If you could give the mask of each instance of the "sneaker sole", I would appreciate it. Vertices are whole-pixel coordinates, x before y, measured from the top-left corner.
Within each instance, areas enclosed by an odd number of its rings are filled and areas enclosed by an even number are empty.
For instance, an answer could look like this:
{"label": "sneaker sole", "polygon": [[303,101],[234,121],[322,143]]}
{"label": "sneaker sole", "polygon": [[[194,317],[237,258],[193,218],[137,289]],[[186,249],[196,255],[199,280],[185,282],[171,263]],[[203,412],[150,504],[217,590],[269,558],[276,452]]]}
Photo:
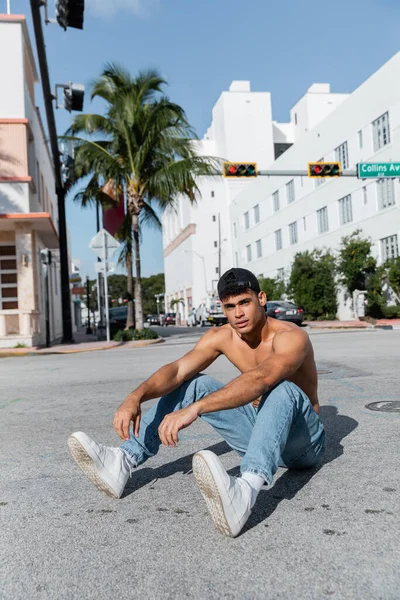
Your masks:
{"label": "sneaker sole", "polygon": [[200,455],[195,455],[193,459],[193,473],[197,484],[205,501],[211,517],[217,530],[224,535],[230,537],[234,537],[228,523],[224,510],[220,494],[211,471],[205,459]]}
{"label": "sneaker sole", "polygon": [[83,445],[74,437],[70,436],[68,439],[68,448],[73,459],[90,481],[94,484],[96,488],[109,496],[118,499],[119,497],[115,492],[99,475],[94,462],[87,452]]}

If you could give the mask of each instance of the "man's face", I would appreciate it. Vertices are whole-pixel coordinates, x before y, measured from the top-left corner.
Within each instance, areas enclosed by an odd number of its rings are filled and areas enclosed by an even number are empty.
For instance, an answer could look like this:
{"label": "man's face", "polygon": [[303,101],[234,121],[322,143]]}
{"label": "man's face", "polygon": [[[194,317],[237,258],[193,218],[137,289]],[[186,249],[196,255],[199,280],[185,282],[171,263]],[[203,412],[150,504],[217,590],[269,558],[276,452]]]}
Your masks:
{"label": "man's face", "polygon": [[229,297],[223,301],[223,307],[224,313],[227,318],[229,323],[234,329],[243,334],[252,332],[265,317],[266,296],[264,292],[257,293],[252,291],[247,291],[239,295]]}

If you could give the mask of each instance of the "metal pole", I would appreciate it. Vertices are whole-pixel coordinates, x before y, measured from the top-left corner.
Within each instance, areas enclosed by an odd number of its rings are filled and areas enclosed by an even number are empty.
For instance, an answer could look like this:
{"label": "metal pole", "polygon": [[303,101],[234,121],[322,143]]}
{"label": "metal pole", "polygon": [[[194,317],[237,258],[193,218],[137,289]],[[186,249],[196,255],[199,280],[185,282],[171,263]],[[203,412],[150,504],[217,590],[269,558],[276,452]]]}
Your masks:
{"label": "metal pole", "polygon": [[110,340],[109,313],[108,302],[108,276],[107,278],[108,261],[107,238],[106,232],[104,229],[103,236],[104,260],[104,286],[105,298],[106,328],[107,342],[111,341]]}
{"label": "metal pole", "polygon": [[45,317],[46,339],[46,347],[49,348],[50,346],[50,315],[49,292],[49,264],[44,265],[45,273]]}
{"label": "metal pole", "polygon": [[[99,317],[100,326],[104,325],[104,313],[103,306],[104,308],[103,295],[102,274],[98,271],[97,278],[97,297]],[[100,230],[100,205],[98,201],[96,201],[96,232],[98,233]],[[101,262],[100,256],[97,259],[98,262]]]}
{"label": "metal pole", "polygon": [[7,0],[7,14],[10,15],[11,13],[11,0]]}
{"label": "metal pole", "polygon": [[[258,172],[257,176],[285,176],[283,177],[292,176],[294,177],[299,176],[304,176],[308,177],[308,170],[264,170]],[[346,170],[348,171],[343,171],[339,177],[357,177],[357,170]],[[332,179],[332,177],[324,177],[324,179]],[[314,177],[310,179],[315,179]]]}
{"label": "metal pole", "polygon": [[91,328],[90,321],[90,305],[89,292],[90,294],[89,287],[90,287],[89,276],[86,276],[86,299],[87,303],[88,319],[88,326],[87,324],[86,334],[91,334],[93,333]]}
{"label": "metal pole", "polygon": [[221,277],[221,229],[220,213],[218,213],[218,276]]}
{"label": "metal pole", "polygon": [[42,4],[42,0],[31,0],[31,6],[32,18],[36,42],[43,92],[51,150],[53,159],[56,190],[58,201],[59,236],[60,258],[61,289],[62,309],[62,318],[63,334],[62,343],[73,343],[72,322],[72,317],[70,295],[69,273],[65,203],[65,191],[63,185],[61,174],[61,164],[57,136],[53,106],[53,96],[51,91],[44,39],[41,20],[40,7]]}

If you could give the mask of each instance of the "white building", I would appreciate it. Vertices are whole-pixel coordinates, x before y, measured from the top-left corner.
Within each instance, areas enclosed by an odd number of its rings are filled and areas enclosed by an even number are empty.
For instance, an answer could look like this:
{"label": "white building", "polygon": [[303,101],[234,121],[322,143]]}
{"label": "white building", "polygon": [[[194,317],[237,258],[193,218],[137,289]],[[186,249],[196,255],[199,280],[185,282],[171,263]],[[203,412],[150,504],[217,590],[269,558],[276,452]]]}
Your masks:
{"label": "white building", "polygon": [[[326,246],[337,251],[342,237],[359,228],[373,240],[373,252],[380,261],[399,255],[400,216],[399,199],[400,187],[399,180],[361,180],[349,177],[327,180],[313,180],[306,177],[274,177],[258,177],[250,181],[218,182],[218,207],[222,220],[231,228],[223,234],[227,239],[222,270],[231,266],[243,266],[264,277],[288,276],[295,252]],[[313,84],[290,112],[290,123],[279,124],[272,121],[269,94],[247,93],[246,109],[254,116],[254,129],[246,127],[249,118],[239,99],[230,101],[231,119],[214,109],[210,136],[216,155],[221,156],[220,148],[225,149],[228,160],[258,161],[260,168],[283,170],[306,170],[308,161],[340,161],[343,169],[355,169],[358,162],[381,162],[400,161],[400,52],[351,94],[331,94],[329,84]],[[187,223],[180,212],[176,217],[166,216],[164,222],[169,228],[165,234],[165,265],[167,298],[177,297],[193,272],[191,286],[197,290],[201,281],[201,272],[179,257],[181,225]],[[210,197],[210,190],[217,189],[212,182],[200,183],[204,199],[194,211],[188,207],[191,230],[184,242],[201,253],[201,248],[209,249],[214,233],[207,217],[215,206]],[[350,305],[340,296],[339,317],[343,319],[353,317]],[[235,91],[222,94],[216,106],[225,108],[224,97],[234,98]],[[231,144],[215,143],[216,131]],[[253,98],[264,98],[264,104],[253,108]],[[211,252],[206,262],[211,270],[215,267]],[[207,227],[196,225],[206,219]]]}
{"label": "white building", "polygon": [[58,212],[52,163],[40,115],[35,103],[35,84],[39,80],[24,15],[0,15],[0,144],[0,347],[12,347],[19,343],[29,346],[45,343],[45,310],[44,267],[40,259],[40,251],[48,247],[52,252],[52,263],[49,270],[50,326],[51,341],[62,336],[61,297],[59,270]]}

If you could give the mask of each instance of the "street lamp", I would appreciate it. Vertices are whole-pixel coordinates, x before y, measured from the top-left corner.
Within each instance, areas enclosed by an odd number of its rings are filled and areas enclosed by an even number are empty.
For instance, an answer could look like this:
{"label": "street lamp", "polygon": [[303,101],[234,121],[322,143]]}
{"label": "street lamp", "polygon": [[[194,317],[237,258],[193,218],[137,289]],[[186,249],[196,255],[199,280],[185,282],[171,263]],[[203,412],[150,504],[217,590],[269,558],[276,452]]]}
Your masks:
{"label": "street lamp", "polygon": [[206,272],[205,261],[204,256],[201,255],[195,251],[191,250],[185,250],[182,252],[187,253],[192,253],[196,255],[202,260],[203,264],[204,283],[205,287],[205,293],[207,293],[207,285]]}

